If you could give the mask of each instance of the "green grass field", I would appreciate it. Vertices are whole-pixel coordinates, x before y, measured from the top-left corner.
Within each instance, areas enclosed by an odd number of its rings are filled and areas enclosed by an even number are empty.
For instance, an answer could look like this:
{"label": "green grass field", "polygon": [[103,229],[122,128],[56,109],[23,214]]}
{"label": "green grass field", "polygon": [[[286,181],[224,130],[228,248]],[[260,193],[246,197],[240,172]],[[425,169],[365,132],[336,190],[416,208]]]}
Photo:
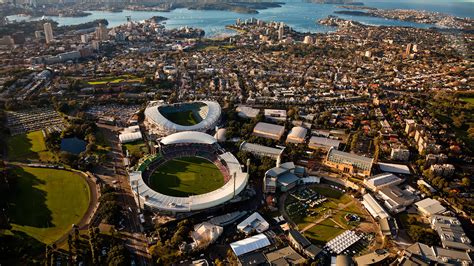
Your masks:
{"label": "green grass field", "polygon": [[[356,214],[365,219],[368,214],[357,205],[354,199],[338,190],[323,186],[316,185],[311,187],[311,189],[327,198],[328,200],[321,204],[312,208],[309,207],[307,216],[296,215],[290,216],[293,222],[297,225],[299,230],[303,229],[307,226],[323,217],[325,213],[331,211],[332,215],[313,227],[304,232],[304,235],[315,244],[325,243],[344,231],[348,229],[353,229],[355,225],[349,225],[343,217],[348,213]],[[297,201],[293,197],[288,196],[286,204]],[[339,211],[338,211],[341,207],[345,207]]]}
{"label": "green grass field", "polygon": [[63,170],[41,168],[21,167],[16,167],[13,171],[18,177],[16,186],[17,190],[14,194],[14,198],[10,198],[9,213],[9,217],[11,218],[12,230],[17,230],[23,232],[44,243],[50,243],[58,239],[70,229],[72,225],[79,222],[87,210],[90,198],[90,192],[87,183],[79,174]]}
{"label": "green grass field", "polygon": [[308,230],[309,231],[304,232],[304,235],[312,242],[316,244],[320,244],[323,245],[330,240],[345,231],[345,229],[342,229],[330,219],[327,219],[320,223],[321,224],[316,225]]}
{"label": "green grass field", "polygon": [[215,165],[206,159],[195,157],[182,157],[166,162],[153,173],[150,179],[150,187],[160,193],[172,196],[181,197],[185,197],[193,195],[203,194],[217,189],[224,185],[223,175]]}
{"label": "green grass field", "polygon": [[7,138],[7,146],[8,158],[11,160],[22,160],[26,159],[46,161],[51,161],[55,160],[54,154],[49,151],[46,146],[42,132],[43,131],[34,131],[29,133],[12,136]]}
{"label": "green grass field", "polygon": [[143,80],[144,79],[137,78],[131,75],[122,75],[124,76],[112,77],[105,77],[101,79],[98,80],[88,81],[89,86],[90,85],[103,85],[109,83],[117,83],[125,81],[128,82],[142,82]]}
{"label": "green grass field", "polygon": [[464,97],[459,99],[461,99],[461,100],[469,103],[474,104],[474,97]]}
{"label": "green grass field", "polygon": [[148,153],[148,149],[146,145],[143,141],[139,140],[134,142],[123,144],[123,147],[127,150],[128,150],[130,154],[142,154],[139,156],[144,156],[142,155]]}
{"label": "green grass field", "polygon": [[164,114],[163,114],[166,118],[174,123],[185,126],[191,126],[196,124],[200,122],[195,116],[192,110],[186,110],[188,111],[176,112],[172,112]]}

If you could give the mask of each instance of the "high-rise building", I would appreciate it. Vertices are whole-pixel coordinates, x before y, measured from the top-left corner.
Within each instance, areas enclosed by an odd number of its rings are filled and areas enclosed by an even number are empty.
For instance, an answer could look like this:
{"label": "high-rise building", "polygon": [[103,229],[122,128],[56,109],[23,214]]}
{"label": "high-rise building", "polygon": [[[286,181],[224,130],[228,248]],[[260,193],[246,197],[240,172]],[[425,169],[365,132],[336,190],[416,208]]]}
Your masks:
{"label": "high-rise building", "polygon": [[278,30],[278,39],[281,40],[283,39],[284,33],[284,26],[282,25],[281,24]]}
{"label": "high-rise building", "polygon": [[101,23],[100,22],[98,27],[97,27],[95,32],[96,38],[99,41],[103,41],[108,40],[108,34],[107,27]]}
{"label": "high-rise building", "polygon": [[411,54],[412,46],[412,45],[410,42],[408,45],[407,43],[405,54],[406,58],[407,57]]}
{"label": "high-rise building", "polygon": [[49,43],[48,44],[52,42],[54,38],[53,35],[53,33],[51,23],[44,23],[44,31],[45,35],[46,43]]}
{"label": "high-rise building", "polygon": [[303,43],[306,44],[313,44],[313,38],[311,36],[307,35],[308,36],[305,36]]}
{"label": "high-rise building", "polygon": [[81,35],[81,42],[84,43],[88,43],[89,39],[89,36],[85,34]]}

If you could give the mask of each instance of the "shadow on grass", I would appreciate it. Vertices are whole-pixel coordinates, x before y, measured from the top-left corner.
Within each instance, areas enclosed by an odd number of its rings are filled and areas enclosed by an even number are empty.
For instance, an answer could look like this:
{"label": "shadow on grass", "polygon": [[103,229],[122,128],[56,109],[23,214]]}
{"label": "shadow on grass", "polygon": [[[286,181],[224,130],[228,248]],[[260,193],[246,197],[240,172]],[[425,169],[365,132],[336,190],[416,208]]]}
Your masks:
{"label": "shadow on grass", "polygon": [[9,206],[9,215],[11,223],[23,226],[30,226],[40,228],[54,227],[52,220],[52,213],[46,204],[46,200],[47,192],[37,188],[34,186],[45,185],[44,181],[39,179],[31,173],[27,172],[21,167],[16,167],[10,171],[15,175],[15,187],[14,192],[10,195]]}
{"label": "shadow on grass", "polygon": [[13,160],[14,159],[39,159],[39,155],[31,150],[33,146],[32,140],[30,139],[26,133],[25,134],[21,134],[13,136],[8,137],[7,144],[7,150],[9,159]]}
{"label": "shadow on grass", "polygon": [[13,233],[10,235],[0,235],[0,265],[33,265],[35,259],[37,263],[42,260],[44,254],[45,246],[43,243],[37,240],[23,232],[19,231],[10,231]]}

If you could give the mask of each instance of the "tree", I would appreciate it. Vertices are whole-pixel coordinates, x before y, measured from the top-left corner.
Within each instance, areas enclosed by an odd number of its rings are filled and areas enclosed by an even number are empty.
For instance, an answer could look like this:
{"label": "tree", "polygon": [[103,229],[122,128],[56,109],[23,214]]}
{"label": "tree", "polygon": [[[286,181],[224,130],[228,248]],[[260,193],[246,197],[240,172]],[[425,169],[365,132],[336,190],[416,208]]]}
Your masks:
{"label": "tree", "polygon": [[107,262],[108,265],[130,265],[130,257],[128,251],[125,249],[124,245],[116,245],[112,247],[108,253]]}

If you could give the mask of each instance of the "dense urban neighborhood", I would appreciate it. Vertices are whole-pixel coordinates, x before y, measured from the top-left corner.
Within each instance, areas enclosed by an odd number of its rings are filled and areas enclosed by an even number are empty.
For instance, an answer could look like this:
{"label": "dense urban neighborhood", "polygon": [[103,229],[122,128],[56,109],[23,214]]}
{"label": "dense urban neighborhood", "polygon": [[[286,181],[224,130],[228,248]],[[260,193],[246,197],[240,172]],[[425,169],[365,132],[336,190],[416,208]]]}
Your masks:
{"label": "dense urban neighborhood", "polygon": [[[283,22],[240,18],[225,27],[234,34],[209,38],[203,29],[193,27],[167,28],[166,17],[152,15],[142,22],[128,16],[126,23],[111,28],[106,18],[75,25],[62,25],[53,20],[9,21],[7,16],[21,12],[31,15],[87,16],[88,10],[112,10],[91,2],[80,7],[48,5],[35,9],[37,0],[25,4],[3,3],[0,27],[0,265],[404,265],[473,265],[474,199],[474,116],[473,19],[412,10],[381,10],[342,0],[348,14],[433,24],[439,27],[374,26],[332,15],[313,22],[334,29],[326,33],[299,32]],[[177,5],[118,5],[113,8],[151,11],[181,8],[223,10],[245,13],[283,5],[271,2],[247,4],[211,3],[207,5],[178,1]]]}

